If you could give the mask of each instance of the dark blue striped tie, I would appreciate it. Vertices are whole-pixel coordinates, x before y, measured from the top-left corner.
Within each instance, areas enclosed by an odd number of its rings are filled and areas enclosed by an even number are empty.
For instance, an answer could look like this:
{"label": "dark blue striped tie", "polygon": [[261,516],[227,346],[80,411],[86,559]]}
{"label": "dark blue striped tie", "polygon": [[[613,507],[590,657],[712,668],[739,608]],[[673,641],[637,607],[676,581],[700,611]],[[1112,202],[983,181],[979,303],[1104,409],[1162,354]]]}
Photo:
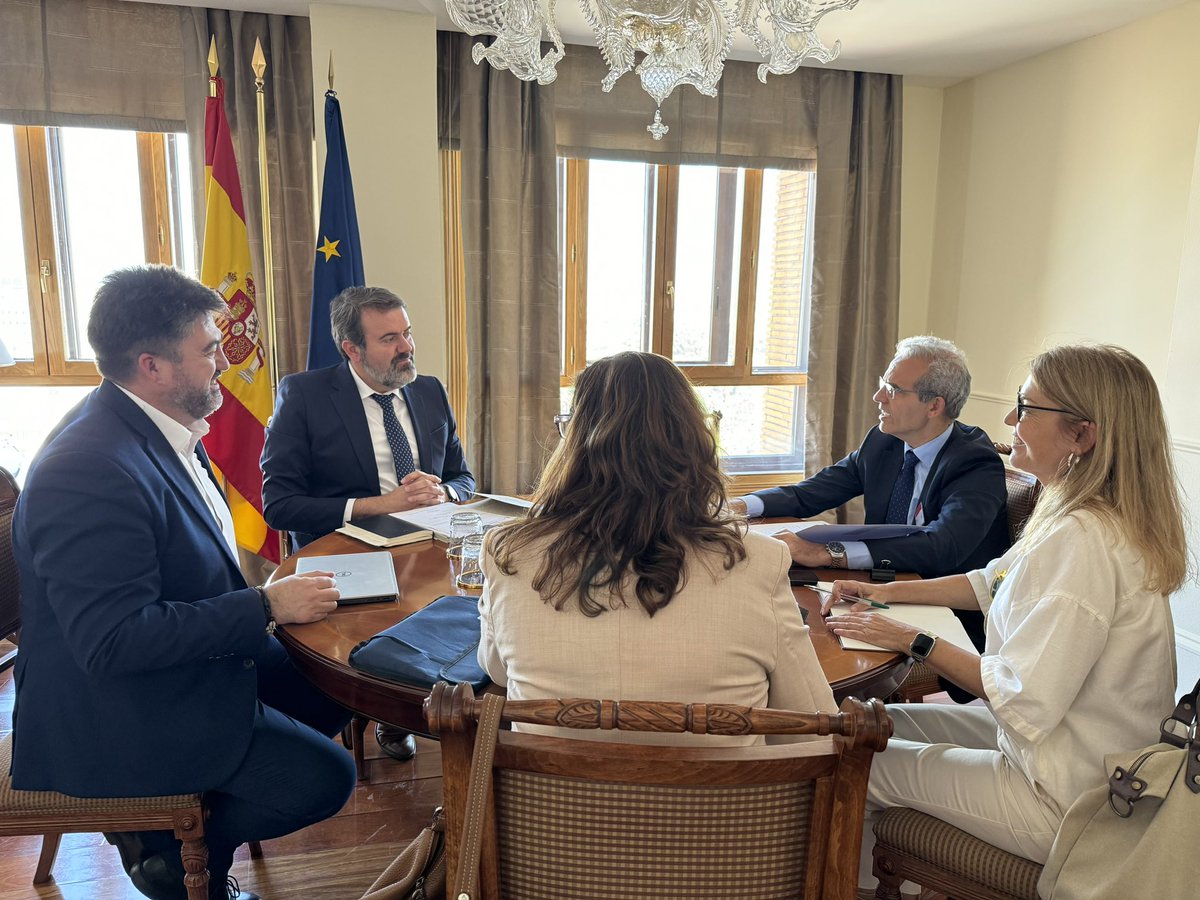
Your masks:
{"label": "dark blue striped tie", "polygon": [[386,435],[392,452],[397,482],[401,481],[406,475],[414,471],[416,467],[410,444],[401,426],[393,405],[393,395],[372,394],[371,396],[381,407]]}
{"label": "dark blue striped tie", "polygon": [[909,512],[915,484],[915,469],[919,459],[912,450],[907,450],[905,454],[903,466],[895,482],[889,503],[885,524],[909,524]]}

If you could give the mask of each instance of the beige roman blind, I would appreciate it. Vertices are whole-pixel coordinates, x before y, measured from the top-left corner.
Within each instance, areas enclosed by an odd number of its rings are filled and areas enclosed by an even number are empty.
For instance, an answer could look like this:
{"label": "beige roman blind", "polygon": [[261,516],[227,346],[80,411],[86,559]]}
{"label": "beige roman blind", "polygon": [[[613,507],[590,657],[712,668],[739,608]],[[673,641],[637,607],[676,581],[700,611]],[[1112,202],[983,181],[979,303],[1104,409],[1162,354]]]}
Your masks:
{"label": "beige roman blind", "polygon": [[18,125],[111,127],[142,131],[183,131],[184,125],[183,57],[180,12],[177,7],[117,0],[0,0],[0,121]]}

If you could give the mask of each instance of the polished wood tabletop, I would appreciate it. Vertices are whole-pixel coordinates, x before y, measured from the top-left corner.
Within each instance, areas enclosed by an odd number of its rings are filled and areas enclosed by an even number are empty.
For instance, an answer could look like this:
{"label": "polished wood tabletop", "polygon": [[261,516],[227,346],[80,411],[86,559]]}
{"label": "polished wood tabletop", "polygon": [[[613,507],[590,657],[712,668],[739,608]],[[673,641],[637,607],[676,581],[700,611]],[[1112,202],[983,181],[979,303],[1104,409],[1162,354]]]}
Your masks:
{"label": "polished wood tabletop", "polygon": [[[455,588],[455,561],[446,557],[446,544],[435,541],[424,542],[391,549],[400,593],[397,601],[340,607],[319,623],[282,626],[277,633],[296,665],[325,693],[356,713],[426,734],[421,704],[428,691],[383,680],[351,668],[347,659],[355,646],[445,594],[469,593]],[[910,661],[904,654],[880,651],[844,651],[819,614],[820,598],[816,592],[798,587],[793,589],[800,606],[807,609],[812,641],[819,660],[839,702],[845,697],[884,697],[893,691],[906,676]],[[335,532],[319,539],[288,559],[278,568],[272,580],[293,574],[298,557],[374,551],[378,549]],[[844,579],[869,580],[867,571],[816,570],[822,580]]]}

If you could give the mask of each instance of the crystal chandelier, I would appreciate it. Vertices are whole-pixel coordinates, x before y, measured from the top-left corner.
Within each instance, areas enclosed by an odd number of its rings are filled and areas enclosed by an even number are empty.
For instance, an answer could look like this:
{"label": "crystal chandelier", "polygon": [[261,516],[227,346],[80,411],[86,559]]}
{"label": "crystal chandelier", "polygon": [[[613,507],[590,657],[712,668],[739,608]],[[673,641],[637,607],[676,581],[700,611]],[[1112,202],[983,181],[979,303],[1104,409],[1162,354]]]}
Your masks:
{"label": "crystal chandelier", "polygon": [[[609,70],[601,85],[607,93],[621,76],[634,69],[657,106],[652,124],[646,128],[658,141],[670,130],[661,120],[661,105],[680,84],[690,84],[705,95],[714,97],[737,29],[748,36],[765,61],[758,68],[758,78],[765,83],[767,74],[791,74],[808,57],[826,64],[836,58],[841,48],[840,40],[830,49],[814,33],[818,22],[831,11],[854,8],[860,0],[578,0]],[[555,0],[512,0],[445,0],[452,23],[471,36],[494,36],[492,45],[475,44],[471,53],[476,64],[485,59],[498,69],[508,69],[523,80],[547,84],[555,80],[557,63],[564,57],[564,46],[555,21]],[[539,45],[544,39],[553,45],[543,56]]]}

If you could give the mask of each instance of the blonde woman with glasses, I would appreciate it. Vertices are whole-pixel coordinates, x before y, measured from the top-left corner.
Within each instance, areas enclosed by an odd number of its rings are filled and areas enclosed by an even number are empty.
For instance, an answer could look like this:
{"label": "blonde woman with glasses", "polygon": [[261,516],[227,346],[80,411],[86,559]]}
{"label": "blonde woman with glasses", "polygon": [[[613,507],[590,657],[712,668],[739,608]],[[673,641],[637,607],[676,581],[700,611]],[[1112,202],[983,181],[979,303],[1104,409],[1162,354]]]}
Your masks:
{"label": "blonde woman with glasses", "polygon": [[1138,749],[1157,740],[1160,721],[1174,707],[1175,651],[1168,596],[1180,587],[1187,575],[1187,551],[1181,504],[1163,408],[1152,375],[1142,362],[1120,347],[1077,345],[1054,348],[1035,358],[1006,423],[1012,427],[1012,464],[1036,477],[1044,489],[1020,540],[1005,555],[966,575],[878,586],[838,582],[831,602],[867,597],[892,604],[914,602],[983,610],[987,615],[986,646],[980,658],[876,614],[857,611],[830,624],[835,632],[924,658],[939,674],[976,693],[987,706],[890,706],[896,735],[872,768],[860,886],[870,882],[871,814],[886,806],[906,806],[931,814],[1009,852],[1044,863],[1065,811],[1084,791],[1105,781],[1104,755]]}

